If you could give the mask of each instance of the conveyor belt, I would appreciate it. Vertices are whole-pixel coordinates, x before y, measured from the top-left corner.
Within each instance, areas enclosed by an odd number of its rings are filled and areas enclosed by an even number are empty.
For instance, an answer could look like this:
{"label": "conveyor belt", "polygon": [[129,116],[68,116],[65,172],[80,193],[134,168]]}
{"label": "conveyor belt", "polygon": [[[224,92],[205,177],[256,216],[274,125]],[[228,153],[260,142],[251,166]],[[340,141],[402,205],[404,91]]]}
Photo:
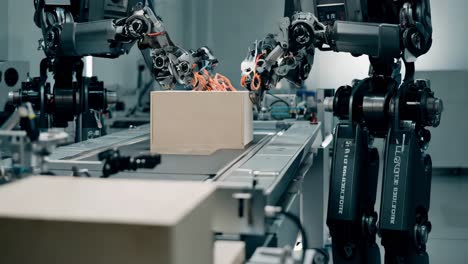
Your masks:
{"label": "conveyor belt", "polygon": [[[52,162],[49,166],[50,170],[57,174],[68,175],[71,173],[71,167],[76,166],[81,169],[88,169],[93,176],[99,176],[102,166],[97,158],[98,153],[109,148],[118,147],[122,155],[135,156],[141,154],[148,153],[150,144],[149,133],[149,126],[143,126],[129,132],[121,132],[97,139],[60,148],[51,157]],[[224,168],[244,154],[256,146],[262,141],[266,141],[267,138],[272,136],[267,133],[261,133],[255,135],[252,143],[244,149],[237,150],[231,149],[220,150],[210,155],[162,155],[162,162],[158,167],[153,170],[147,170],[143,169],[136,172],[122,172],[112,177],[116,178],[156,179],[179,180],[192,180],[201,181],[206,180],[218,174],[220,170]]]}
{"label": "conveyor belt", "polygon": [[[263,234],[265,230],[264,213],[263,207],[267,205],[277,205],[287,191],[288,186],[294,181],[300,171],[307,171],[312,162],[304,162],[311,154],[310,149],[320,133],[320,125],[302,121],[294,121],[289,124],[263,122],[256,124],[254,142],[244,150],[221,150],[208,156],[186,155],[162,155],[162,164],[153,170],[140,170],[136,172],[128,172],[120,173],[111,178],[120,178],[166,180],[204,181],[211,179],[218,184],[219,195],[216,201],[216,216],[214,222],[214,228],[216,232],[232,234]],[[81,169],[88,169],[93,176],[100,176],[103,164],[95,158],[99,152],[109,148],[118,147],[123,155],[133,156],[148,152],[149,148],[149,126],[144,126],[134,130],[126,131],[83,143],[76,144],[58,149],[52,157],[59,158],[49,163],[49,168],[58,175],[70,175],[71,167],[75,166]],[[252,213],[239,216],[239,197],[250,197],[252,203],[250,209]]]}

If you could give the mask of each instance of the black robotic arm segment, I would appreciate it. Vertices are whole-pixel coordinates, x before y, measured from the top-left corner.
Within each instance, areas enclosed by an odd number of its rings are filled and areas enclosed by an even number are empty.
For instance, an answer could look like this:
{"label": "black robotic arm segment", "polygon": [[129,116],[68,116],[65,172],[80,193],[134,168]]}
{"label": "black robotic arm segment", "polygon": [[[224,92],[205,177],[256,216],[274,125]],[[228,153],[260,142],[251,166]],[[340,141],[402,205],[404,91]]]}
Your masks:
{"label": "black robotic arm segment", "polygon": [[292,17],[295,13],[300,12],[302,12],[302,0],[285,0],[284,17]]}
{"label": "black robotic arm segment", "polygon": [[319,25],[314,23],[313,15],[309,13],[295,13],[292,18],[286,17],[279,22],[279,28],[276,34],[269,34],[264,40],[256,42],[241,65],[242,74],[241,85],[252,92],[252,97],[257,105],[262,100],[264,91],[276,88],[279,82],[283,79],[287,80],[296,87],[301,87],[303,82],[308,78],[314,59],[315,51],[315,38],[319,30],[325,29],[319,27]]}
{"label": "black robotic arm segment", "polygon": [[113,20],[100,20],[102,21],[97,21],[81,23],[67,23],[63,25],[62,33],[60,39],[60,56],[75,56],[79,57],[86,56],[102,57],[107,58],[116,58],[124,54],[128,53],[135,43],[135,41],[130,40],[122,41],[118,41],[118,35]]}
{"label": "black robotic arm segment", "polygon": [[400,30],[399,25],[385,24],[338,21],[333,26],[327,30],[327,36],[322,43],[330,46],[335,52],[346,52],[355,55],[367,55],[379,58],[399,58],[401,53],[400,44]]}
{"label": "black robotic arm segment", "polygon": [[[429,0],[383,0],[379,1],[367,1],[365,8],[367,14],[361,19],[350,19],[343,17],[345,21],[333,21],[333,26],[328,26],[325,34],[317,38],[336,51],[369,55],[372,68],[370,77],[360,81],[355,81],[352,88],[348,86],[338,89],[333,99],[326,99],[325,104],[340,120],[335,133],[335,153],[332,163],[332,176],[330,191],[329,204],[339,209],[337,214],[329,210],[326,222],[332,231],[334,263],[381,263],[377,260],[372,261],[367,257],[375,255],[373,248],[358,248],[356,241],[367,244],[369,236],[362,237],[362,233],[352,234],[350,225],[357,225],[372,230],[378,229],[385,249],[385,263],[398,263],[425,264],[429,263],[426,245],[432,226],[429,220],[431,177],[432,165],[430,157],[426,152],[431,136],[427,127],[438,127],[444,107],[442,101],[435,96],[426,80],[414,80],[414,60],[430,49],[432,42],[432,31]],[[380,221],[361,221],[369,216],[359,208],[353,205],[360,203],[360,197],[353,197],[355,185],[360,182],[368,182],[366,171],[354,174],[350,166],[350,155],[346,156],[347,164],[343,165],[343,157],[337,154],[355,149],[353,144],[370,149],[372,144],[358,144],[350,137],[342,134],[346,127],[368,131],[364,138],[371,141],[376,137],[385,138],[384,161],[380,213]],[[401,85],[399,63],[394,60],[404,58],[407,75]],[[358,192],[375,191],[376,185],[368,185]],[[358,215],[353,219],[339,212],[348,211]],[[375,200],[372,199],[368,211],[373,213]],[[362,166],[373,170],[373,166],[364,162]],[[342,2],[344,7],[349,1],[340,0],[332,0]],[[371,242],[375,243],[375,233],[372,233]],[[342,139],[349,141],[348,145],[340,143]],[[361,163],[367,156],[360,156]],[[361,261],[363,256],[370,261]],[[375,212],[373,219],[378,219]]]}
{"label": "black robotic arm segment", "polygon": [[[357,55],[369,55],[376,58],[392,57],[397,58],[403,57],[408,62],[414,62],[416,58],[428,52],[432,44],[432,28],[430,4],[430,0],[400,0],[392,1],[388,0],[376,1],[354,1],[335,0],[331,2],[336,2],[333,10],[325,4],[317,6],[317,15],[321,23],[327,24],[327,31],[326,36],[319,36],[320,40],[318,46],[327,45],[333,50],[339,52],[348,52]],[[349,10],[358,10],[363,16],[356,16]]]}
{"label": "black robotic arm segment", "polygon": [[[42,49],[47,57],[53,59],[56,57],[76,56],[77,57],[87,56],[106,57],[115,58],[129,51],[134,43],[120,43],[116,41],[118,32],[114,24],[113,19],[89,19],[93,12],[88,1],[66,0],[35,0],[34,3],[35,10],[34,19],[36,25],[41,29],[43,36],[39,43],[39,49]],[[105,1],[99,1],[103,6]],[[97,4],[93,1],[91,5]]]}

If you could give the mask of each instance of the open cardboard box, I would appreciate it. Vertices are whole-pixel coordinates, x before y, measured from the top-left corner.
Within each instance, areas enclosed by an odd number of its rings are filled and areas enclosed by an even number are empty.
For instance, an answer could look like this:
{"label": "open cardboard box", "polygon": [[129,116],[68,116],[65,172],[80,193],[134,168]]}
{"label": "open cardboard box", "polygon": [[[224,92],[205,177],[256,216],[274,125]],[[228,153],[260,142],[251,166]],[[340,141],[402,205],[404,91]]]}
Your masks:
{"label": "open cardboard box", "polygon": [[175,154],[208,155],[220,149],[242,149],[253,140],[253,118],[252,105],[248,92],[241,91],[235,92],[207,92],[185,91],[156,91],[151,93],[151,152],[163,154]]}

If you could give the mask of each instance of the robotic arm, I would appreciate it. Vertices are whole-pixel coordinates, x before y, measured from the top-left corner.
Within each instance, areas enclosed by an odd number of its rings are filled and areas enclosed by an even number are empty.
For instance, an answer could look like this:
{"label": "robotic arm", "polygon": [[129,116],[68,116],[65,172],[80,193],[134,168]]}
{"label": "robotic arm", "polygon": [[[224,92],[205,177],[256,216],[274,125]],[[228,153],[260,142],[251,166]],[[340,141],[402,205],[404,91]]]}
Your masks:
{"label": "robotic arm", "polygon": [[[330,230],[334,263],[381,263],[379,249],[376,243],[376,234],[380,234],[385,252],[385,263],[398,263],[425,264],[429,263],[426,245],[432,227],[429,217],[432,164],[431,157],[426,152],[431,136],[427,127],[437,127],[440,123],[443,105],[430,88],[430,82],[426,80],[414,80],[416,58],[428,52],[432,44],[432,26],[429,0],[314,0],[316,17],[310,13],[298,13],[281,21],[279,34],[269,36],[252,50],[242,66],[243,74],[242,85],[252,91],[254,99],[261,100],[263,92],[274,87],[282,77],[296,84],[304,81],[312,65],[314,49],[351,53],[356,56],[368,54],[371,66],[370,75],[367,79],[353,81],[353,85],[340,87],[333,98],[327,98],[323,104],[340,120],[335,130],[327,216],[327,224]],[[374,138],[383,138],[385,142],[380,215],[375,212],[377,181],[379,174],[379,151],[373,145]],[[405,64],[406,76],[402,83],[399,77],[401,58]]]}
{"label": "robotic arm", "polygon": [[[145,0],[34,0],[35,9],[34,22],[42,30],[43,36],[39,48],[43,50],[47,57],[41,62],[40,76],[24,83],[22,89],[9,95],[10,104],[17,106],[29,101],[39,113],[40,127],[68,127],[68,122],[77,120],[77,141],[85,140],[100,132],[100,115],[106,112],[109,106],[116,102],[116,94],[104,88],[104,84],[95,77],[83,77],[84,64],[81,58],[88,56],[107,58],[116,58],[129,52],[136,44],[141,51],[148,67],[159,84],[165,89],[173,89],[176,85],[193,86],[196,82],[193,77],[198,70],[211,69],[218,62],[209,49],[204,47],[194,51],[187,51],[176,45],[171,39],[161,19],[156,15],[150,2]],[[47,82],[48,72],[52,72],[54,77],[53,87]]]}
{"label": "robotic arm", "polygon": [[287,17],[281,20],[278,33],[268,35],[264,40],[255,43],[253,48],[250,49],[247,58],[243,61],[241,66],[242,74],[241,85],[245,88],[251,91],[251,98],[254,103],[259,104],[262,100],[263,95],[265,91],[276,88],[278,82],[285,78],[299,88],[308,77],[314,60],[315,48],[312,42],[313,35],[306,36],[298,42],[292,39],[293,30],[303,18],[312,20],[313,15],[306,13],[298,13],[293,16],[292,21]]}
{"label": "robotic arm", "polygon": [[[283,18],[280,23],[279,32],[275,35],[270,35],[250,50],[241,67],[242,73],[242,85],[249,90],[255,92],[254,98],[261,99],[263,91],[276,87],[278,81],[284,78],[298,86],[307,78],[313,64],[315,48],[325,51],[346,52],[356,56],[363,55],[369,55],[377,75],[385,75],[393,70],[386,67],[396,59],[403,58],[409,70],[407,76],[411,79],[414,73],[413,64],[416,58],[428,52],[432,44],[432,30],[429,0],[383,1],[347,1],[341,0],[323,1],[317,0],[316,5],[316,11],[318,18],[312,13],[296,13],[291,18]],[[302,9],[297,6],[296,10]]]}

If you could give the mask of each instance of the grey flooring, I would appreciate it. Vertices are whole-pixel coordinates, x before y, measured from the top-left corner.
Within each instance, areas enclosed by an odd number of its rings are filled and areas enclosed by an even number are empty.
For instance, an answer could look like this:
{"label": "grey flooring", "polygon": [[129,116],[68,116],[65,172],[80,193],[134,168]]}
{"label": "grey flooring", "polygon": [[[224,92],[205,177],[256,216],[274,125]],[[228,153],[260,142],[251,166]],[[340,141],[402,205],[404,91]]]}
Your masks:
{"label": "grey flooring", "polygon": [[436,264],[443,263],[463,264],[468,263],[468,176],[433,176],[430,216],[433,228],[428,245],[428,250],[431,262]]}
{"label": "grey flooring", "polygon": [[[448,176],[443,175],[439,176],[433,176],[431,197],[430,220],[432,223],[433,229],[430,235],[427,249],[431,264],[468,264],[468,176]],[[384,259],[384,251],[382,246],[380,250],[382,259]],[[376,205],[381,203],[379,198]],[[380,191],[380,181],[378,189]]]}

